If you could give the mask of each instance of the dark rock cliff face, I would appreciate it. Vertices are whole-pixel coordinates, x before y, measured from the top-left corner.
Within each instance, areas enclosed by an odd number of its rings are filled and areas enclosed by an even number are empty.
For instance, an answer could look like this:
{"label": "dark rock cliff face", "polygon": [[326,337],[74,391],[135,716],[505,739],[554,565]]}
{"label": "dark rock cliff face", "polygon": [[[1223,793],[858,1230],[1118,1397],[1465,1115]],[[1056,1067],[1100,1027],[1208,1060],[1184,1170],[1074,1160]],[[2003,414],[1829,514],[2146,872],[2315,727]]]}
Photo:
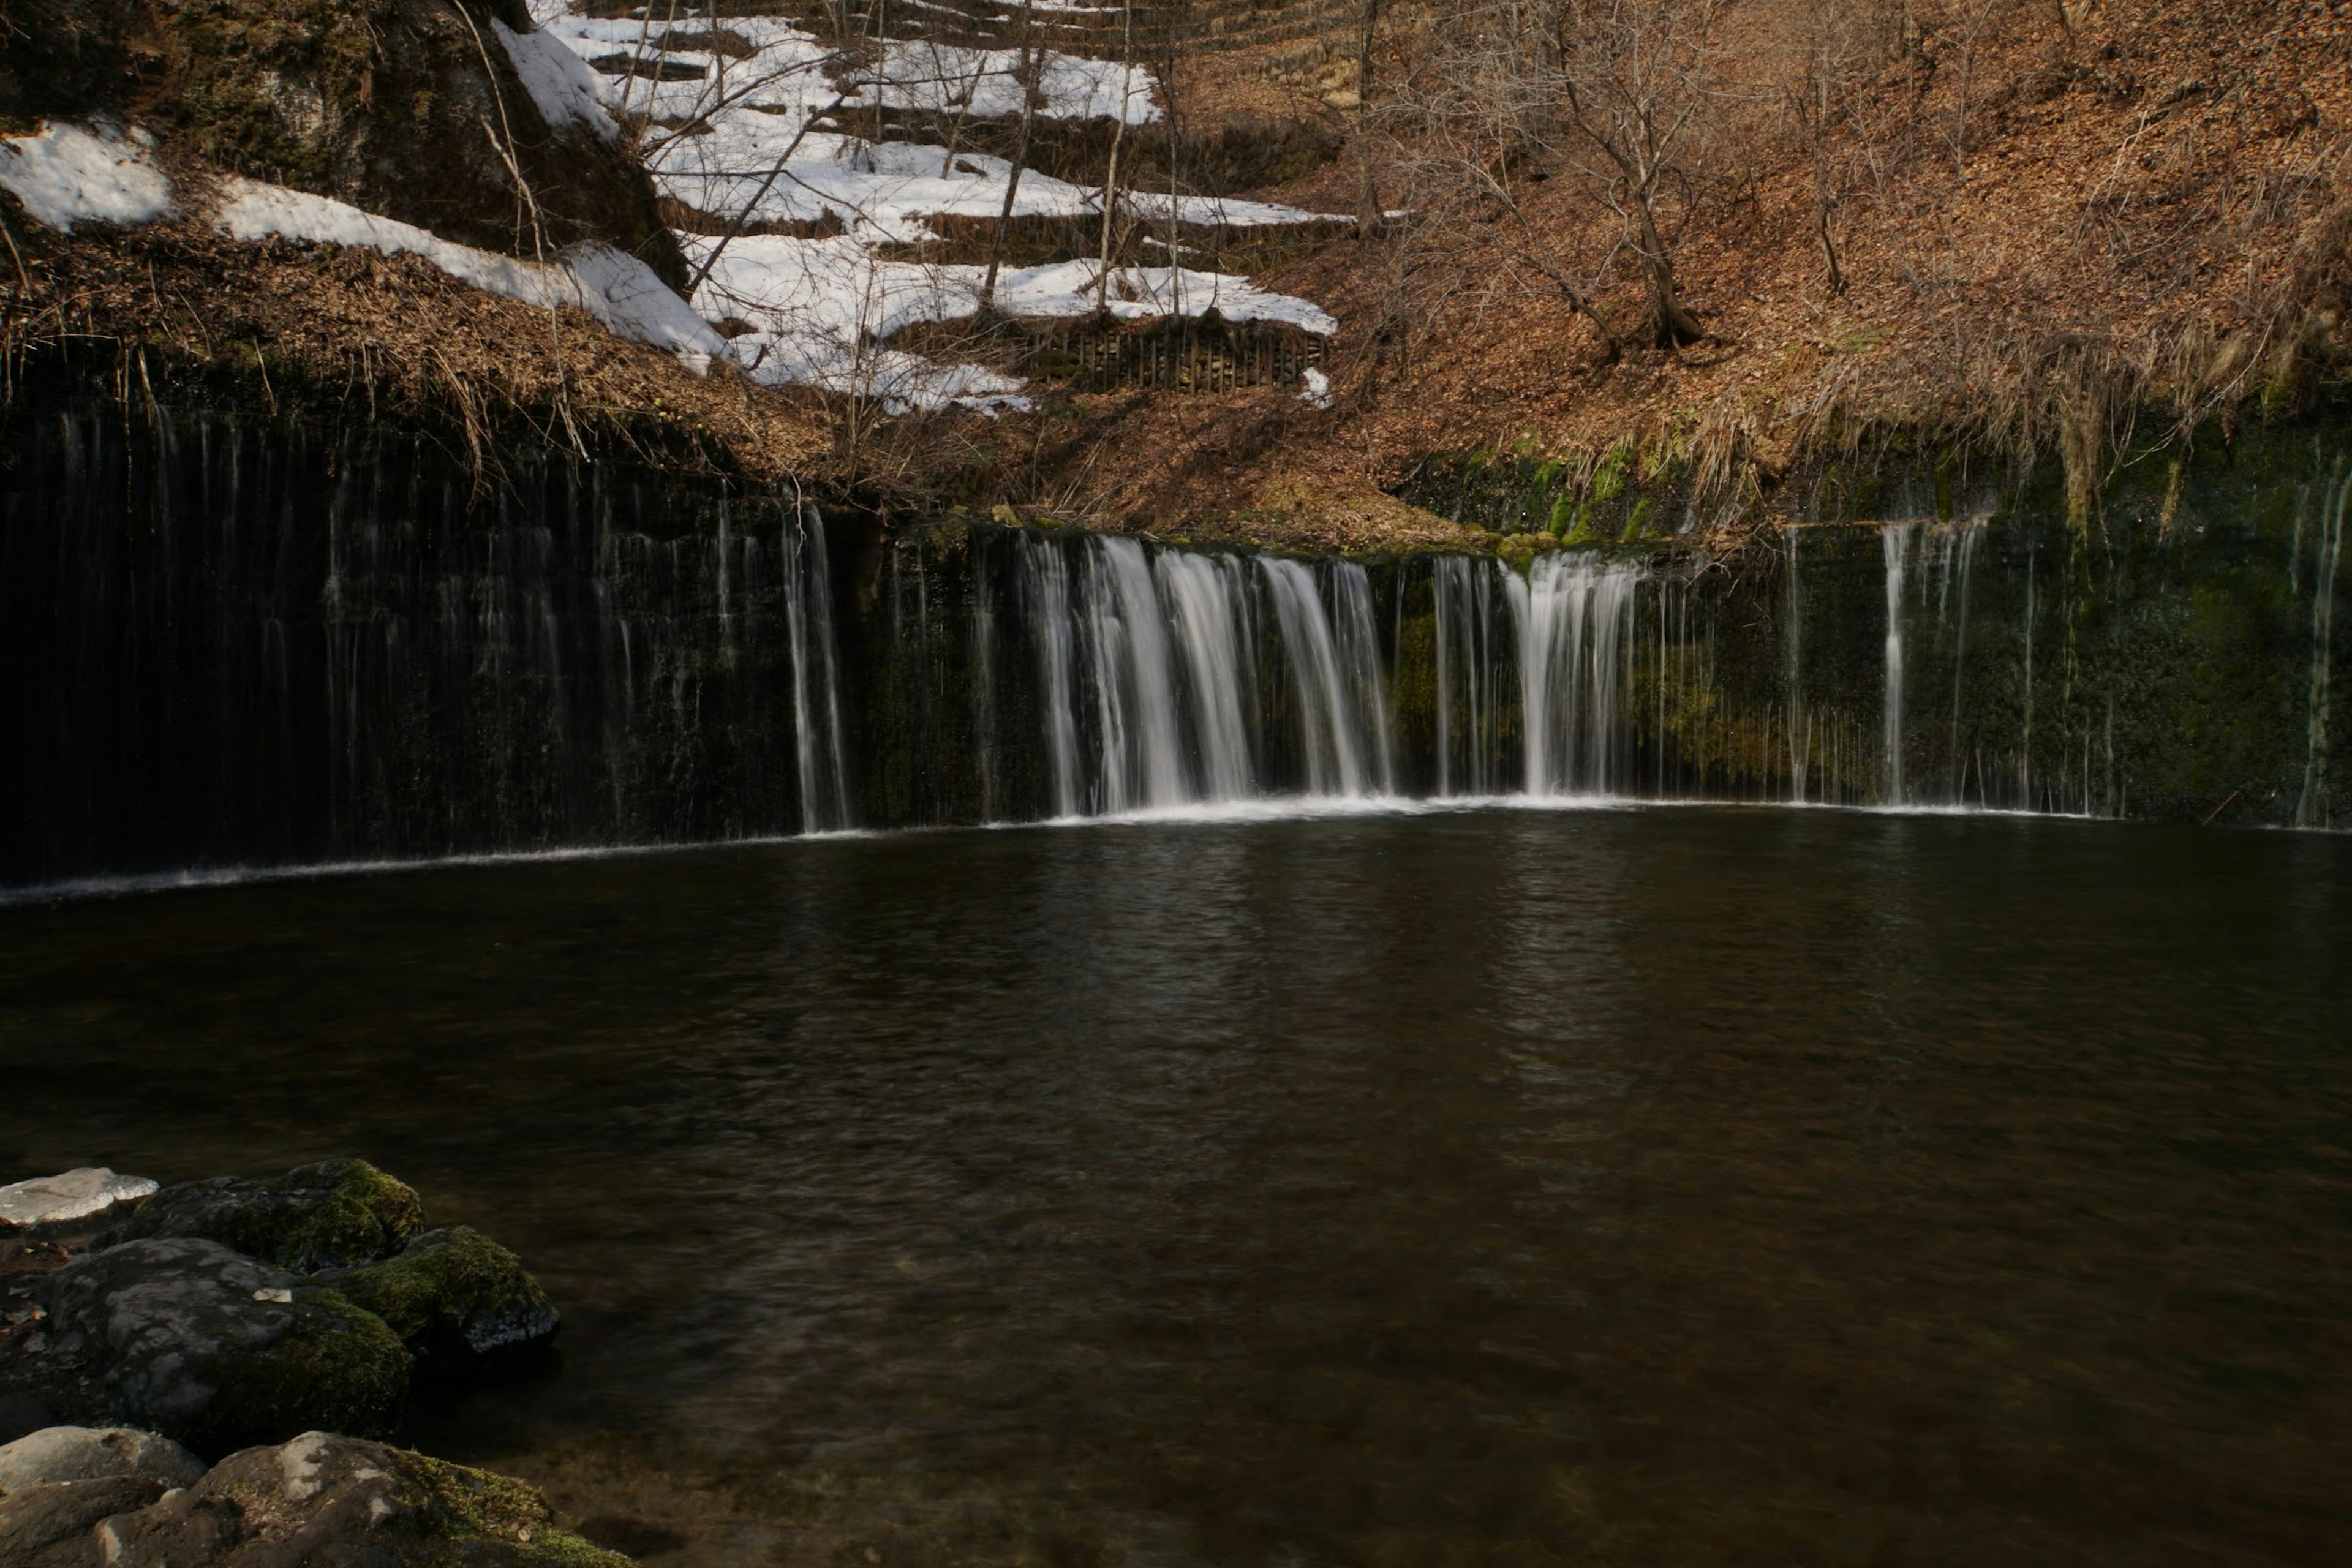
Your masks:
{"label": "dark rock cliff face", "polygon": [[675,288],[685,283],[684,257],[658,216],[649,179],[626,144],[591,115],[547,114],[517,64],[538,53],[561,61],[561,46],[534,33],[521,0],[157,0],[139,7],[115,0],[35,0],[12,13],[0,37],[0,122],[105,113],[129,116],[164,134],[171,148],[231,172],[330,196],[468,245],[521,255],[599,239],[637,256]]}
{"label": "dark rock cliff face", "polygon": [[[2255,433],[2110,500],[2096,529],[2069,524],[2049,489],[2022,490],[1978,517],[1875,508],[1876,525],[1796,527],[1724,561],[1663,541],[1548,552],[1517,570],[1493,555],[1419,556],[1313,567],[956,520],[890,529],[845,510],[826,523],[790,489],[683,479],[616,452],[596,462],[517,442],[483,483],[427,437],[350,418],[246,417],[108,401],[64,384],[24,400],[0,438],[0,725],[17,751],[0,776],[0,886],[182,869],[719,839],[823,829],[1014,820],[1159,804],[1145,727],[1155,725],[1189,800],[1362,788],[1468,797],[1518,791],[2007,809],[2320,827],[2343,824],[2352,617],[2333,615],[2352,493],[2352,451],[2337,425]],[[1391,762],[1356,783],[1316,774],[1330,698],[1314,665],[1376,668],[1387,738],[1358,746]],[[1234,777],[1213,767],[1209,645],[1187,643],[1189,583],[1235,619],[1229,672]],[[1317,594],[1332,611],[1329,651],[1302,616]]]}

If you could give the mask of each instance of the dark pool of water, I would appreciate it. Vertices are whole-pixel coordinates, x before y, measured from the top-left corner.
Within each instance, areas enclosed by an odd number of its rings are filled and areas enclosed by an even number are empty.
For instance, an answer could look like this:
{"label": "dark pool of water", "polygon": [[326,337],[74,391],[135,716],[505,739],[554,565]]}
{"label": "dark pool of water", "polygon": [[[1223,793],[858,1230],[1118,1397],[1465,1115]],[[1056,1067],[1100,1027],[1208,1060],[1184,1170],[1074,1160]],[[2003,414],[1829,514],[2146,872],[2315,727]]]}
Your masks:
{"label": "dark pool of water", "polygon": [[2337,838],[1806,812],[1656,809],[936,835],[287,882],[0,910],[0,1178],[94,1161],[170,1178],[362,1152],[523,1252],[568,1315],[560,1370],[420,1414],[417,1442],[541,1479],[569,1513],[631,1516],[659,1563],[1433,1563],[2345,1562],[2352,1525],[2352,843]]}

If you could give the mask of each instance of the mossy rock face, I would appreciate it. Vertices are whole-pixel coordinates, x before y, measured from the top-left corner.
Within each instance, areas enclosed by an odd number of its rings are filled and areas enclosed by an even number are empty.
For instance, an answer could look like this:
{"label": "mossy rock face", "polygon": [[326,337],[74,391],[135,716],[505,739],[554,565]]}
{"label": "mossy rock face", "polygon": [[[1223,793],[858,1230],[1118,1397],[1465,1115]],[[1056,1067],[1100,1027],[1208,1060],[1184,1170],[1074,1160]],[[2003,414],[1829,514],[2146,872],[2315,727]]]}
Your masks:
{"label": "mossy rock face", "polygon": [[58,1270],[44,1282],[43,1303],[50,1321],[47,1352],[77,1359],[90,1371],[85,1386],[109,1418],[163,1434],[203,1454],[215,1455],[322,1426],[373,1435],[394,1428],[404,1405],[411,1367],[406,1351],[385,1323],[330,1288],[311,1285],[207,1239],[139,1240],[89,1255]]}
{"label": "mossy rock face", "polygon": [[93,103],[113,103],[134,79],[126,41],[136,12],[131,0],[13,0],[0,14],[0,130],[29,130],[42,116],[72,114]]}
{"label": "mossy rock face", "polygon": [[347,1158],[305,1165],[267,1184],[229,1176],[173,1185],[148,1201],[138,1212],[100,1237],[101,1246],[150,1237],[199,1237],[301,1274],[373,1262],[397,1253],[425,1228],[424,1205],[414,1190],[363,1161]]}
{"label": "mossy rock face", "polygon": [[552,1527],[551,1510],[538,1492],[521,1482],[373,1442],[312,1431],[277,1447],[248,1449],[221,1461],[196,1485],[110,1521],[106,1562],[184,1568],[272,1568],[286,1564],[394,1565],[416,1568],[630,1568],[629,1560]]}
{"label": "mossy rock face", "polygon": [[137,9],[108,0],[35,0],[74,25],[33,68],[0,68],[0,120],[130,112],[184,148],[228,171],[335,198],[471,246],[528,257],[583,241],[604,241],[640,258],[674,288],[687,278],[683,253],[658,215],[650,179],[628,150],[587,122],[548,123],[499,36],[532,34],[522,0],[155,0]]}
{"label": "mossy rock face", "polygon": [[415,1356],[438,1359],[453,1355],[489,1356],[542,1344],[554,1335],[560,1320],[541,1289],[512,1253],[473,1228],[459,1226],[420,1235],[397,1256],[380,1263],[320,1275],[314,1282],[338,1289],[365,1310],[383,1319]]}

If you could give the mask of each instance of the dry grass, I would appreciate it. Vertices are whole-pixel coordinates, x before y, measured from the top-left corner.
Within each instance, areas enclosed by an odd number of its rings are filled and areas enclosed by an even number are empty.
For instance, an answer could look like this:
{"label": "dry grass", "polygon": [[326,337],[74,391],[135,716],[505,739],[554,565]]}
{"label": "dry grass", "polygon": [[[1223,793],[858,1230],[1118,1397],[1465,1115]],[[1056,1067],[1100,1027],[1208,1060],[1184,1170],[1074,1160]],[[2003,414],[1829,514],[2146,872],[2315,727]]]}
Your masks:
{"label": "dry grass", "polygon": [[[2352,14],[2320,3],[2246,8],[2219,0],[2113,0],[2100,6],[2002,4],[1916,7],[1927,36],[1857,86],[1877,118],[1844,126],[1830,147],[1847,178],[1835,221],[1847,291],[1831,294],[1812,220],[1813,164],[1774,104],[1792,5],[1743,8],[1738,158],[1719,173],[1676,260],[1709,338],[1681,353],[1641,353],[1603,366],[1592,331],[1518,261],[1509,225],[1495,222],[1415,241],[1339,242],[1259,280],[1322,301],[1342,319],[1334,415],[1203,407],[1130,440],[1131,413],[1107,411],[1106,426],[1122,431],[1094,471],[1104,513],[1247,527],[1258,496],[1290,483],[1329,500],[1332,533],[1366,544],[1403,525],[1379,503],[1424,454],[1488,446],[1577,454],[1669,438],[1698,450],[1725,497],[1764,496],[1803,457],[1894,429],[1972,443],[2021,458],[2053,450],[2066,458],[2079,498],[2121,454],[2256,411],[2288,412],[2341,381],[2352,345]],[[1549,244],[1588,255],[1601,249],[1608,223],[1565,179],[1522,188],[1526,208]],[[1356,176],[1352,153],[1270,198],[1350,211]],[[1403,202],[1408,143],[1383,145],[1383,200]],[[1641,286],[1623,274],[1603,296],[1622,318],[1639,314]]]}
{"label": "dry grass", "polygon": [[[1322,301],[1341,319],[1328,411],[1273,387],[1215,395],[1043,395],[1034,416],[883,420],[818,396],[766,391],[723,369],[706,378],[587,321],[479,295],[412,258],[225,240],[196,222],[68,240],[9,217],[14,257],[0,258],[11,355],[105,343],[131,380],[228,368],[270,402],[288,393],[398,416],[446,418],[488,465],[500,432],[527,429],[565,445],[621,441],[661,460],[854,490],[894,507],[1004,505],[1103,526],[1343,550],[1482,540],[1389,495],[1426,455],[1492,446],[1589,457],[1631,439],[1694,452],[1710,518],[1735,528],[1811,457],[1895,431],[2064,458],[2083,505],[2119,453],[2261,412],[2293,411],[2341,384],[2352,335],[2352,13],[2312,0],[2252,8],[2223,0],[1915,3],[1924,32],[1855,83],[1858,111],[1820,144],[1793,134],[1783,94],[1795,25],[1830,0],[1761,0],[1737,12],[1741,93],[1727,110],[1727,148],[1676,258],[1682,287],[1709,334],[1695,347],[1601,363],[1592,330],[1523,263],[1511,224],[1475,222],[1326,244],[1257,279]],[[1188,120],[1352,119],[1244,50],[1181,61],[1177,97]],[[1572,180],[1518,186],[1532,228],[1563,254],[1597,254],[1609,226]],[[1353,149],[1300,182],[1258,195],[1323,210],[1352,211],[1359,173]],[[1830,292],[1813,219],[1817,151],[1836,164],[1835,233],[1847,290]],[[1412,205],[1415,149],[1392,113],[1375,146],[1385,205]],[[1406,81],[1433,11],[1402,8],[1383,37],[1382,80]],[[1638,315],[1643,286],[1621,268],[1600,291],[1621,317]]]}
{"label": "dry grass", "polygon": [[277,242],[241,245],[193,220],[118,234],[58,237],[11,218],[8,237],[21,261],[0,319],[10,365],[57,353],[101,359],[115,368],[125,397],[160,391],[163,383],[209,378],[219,395],[250,398],[278,413],[348,410],[446,426],[484,471],[495,470],[499,440],[523,432],[579,449],[635,450],[651,461],[768,478],[827,476],[837,468],[822,409],[760,389],[723,367],[699,377],[661,350],[617,339],[583,312],[544,310],[470,289],[417,258]]}

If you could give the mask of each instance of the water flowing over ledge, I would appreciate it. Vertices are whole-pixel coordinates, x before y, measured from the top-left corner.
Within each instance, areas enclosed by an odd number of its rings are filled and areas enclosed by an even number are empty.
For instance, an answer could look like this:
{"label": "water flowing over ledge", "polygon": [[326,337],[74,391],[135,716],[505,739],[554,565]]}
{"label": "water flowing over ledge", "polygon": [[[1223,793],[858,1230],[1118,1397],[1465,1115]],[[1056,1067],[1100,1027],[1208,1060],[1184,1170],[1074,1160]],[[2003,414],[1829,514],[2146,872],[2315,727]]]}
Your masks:
{"label": "water flowing over ledge", "polygon": [[1313,561],[952,519],[887,529],[783,495],[521,451],[488,489],[421,438],[62,402],[17,423],[18,462],[0,484],[1,700],[18,756],[0,775],[0,887],[310,864],[391,862],[927,826],[1400,809],[1407,805],[1727,800],[2334,826],[2343,784],[2335,595],[2352,472],[2341,441],[2306,435],[2184,484],[2156,516],[2112,516],[2089,531],[2036,513],[1790,530],[1727,561],[1684,552],[1549,552],[1518,571],[1492,556]]}

